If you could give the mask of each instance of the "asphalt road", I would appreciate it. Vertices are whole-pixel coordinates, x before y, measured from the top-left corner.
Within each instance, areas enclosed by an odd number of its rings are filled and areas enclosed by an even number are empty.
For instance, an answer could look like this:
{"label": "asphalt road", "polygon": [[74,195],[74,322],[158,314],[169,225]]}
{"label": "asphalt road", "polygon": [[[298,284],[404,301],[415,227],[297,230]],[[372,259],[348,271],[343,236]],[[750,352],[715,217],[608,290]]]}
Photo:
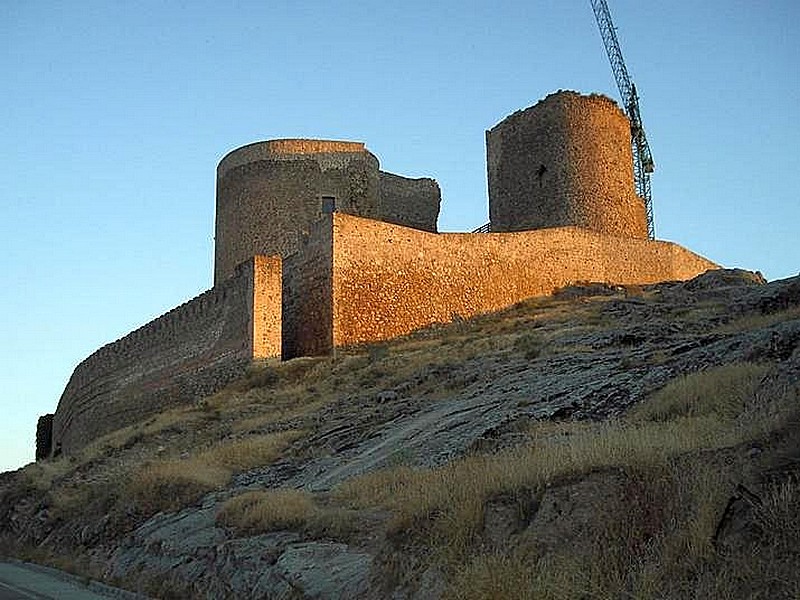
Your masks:
{"label": "asphalt road", "polygon": [[65,578],[58,577],[56,570],[38,568],[19,563],[0,562],[0,600],[108,600],[109,596],[99,594],[80,584],[79,581],[65,574]]}

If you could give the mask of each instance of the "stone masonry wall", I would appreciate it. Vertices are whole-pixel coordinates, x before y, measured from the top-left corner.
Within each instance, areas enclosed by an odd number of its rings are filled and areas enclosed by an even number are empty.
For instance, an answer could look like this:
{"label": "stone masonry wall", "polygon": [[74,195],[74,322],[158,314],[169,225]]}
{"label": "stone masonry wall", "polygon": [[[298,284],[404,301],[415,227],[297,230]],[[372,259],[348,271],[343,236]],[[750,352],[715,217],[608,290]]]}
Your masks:
{"label": "stone masonry wall", "polygon": [[626,116],[610,98],[598,95],[585,96],[574,92],[559,92],[549,96],[532,107],[512,114],[486,133],[490,221],[494,232],[518,231],[551,227],[578,226],[613,235],[640,238],[648,237],[646,213],[643,202],[635,193],[630,140],[630,125]]}
{"label": "stone masonry wall", "polygon": [[252,347],[250,354],[253,359],[267,358],[280,355],[282,335],[282,262],[279,256],[256,256],[252,258],[253,280],[253,292],[250,296],[251,332]]}
{"label": "stone masonry wall", "polygon": [[329,214],[316,223],[312,234],[296,253],[289,256],[283,262],[283,294],[282,315],[283,339],[281,356],[285,360],[300,356],[324,355],[328,353],[332,346],[332,231],[333,215]]}
{"label": "stone masonry wall", "polygon": [[551,294],[555,289],[577,281],[601,281],[620,284],[645,284],[668,280],[688,279],[717,265],[673,243],[614,237],[575,227],[558,228],[503,234],[432,234],[408,228],[337,214],[334,218],[333,258],[333,345],[338,346],[391,338],[437,322],[449,322],[456,316],[464,318],[504,308],[529,297]]}
{"label": "stone masonry wall", "polygon": [[249,145],[230,152],[220,163],[217,170],[217,188],[215,242],[215,285],[232,274],[236,265],[254,255],[273,255],[285,257],[297,250],[315,222],[322,216],[322,196],[336,197],[336,210],[377,219],[378,177],[378,161],[361,143],[318,140],[274,140]]}
{"label": "stone masonry wall", "polygon": [[61,397],[53,421],[53,447],[67,452],[77,450],[93,439],[175,405],[192,401],[214,392],[243,373],[255,354],[259,356],[279,355],[280,329],[276,334],[265,331],[280,320],[280,259],[258,257],[239,266],[233,276],[220,285],[163,315],[117,341],[100,348],[77,366]]}
{"label": "stone masonry wall", "polygon": [[379,205],[378,216],[380,220],[432,232],[437,232],[437,223],[441,198],[441,193],[438,183],[432,178],[407,178],[380,170],[379,177]]}

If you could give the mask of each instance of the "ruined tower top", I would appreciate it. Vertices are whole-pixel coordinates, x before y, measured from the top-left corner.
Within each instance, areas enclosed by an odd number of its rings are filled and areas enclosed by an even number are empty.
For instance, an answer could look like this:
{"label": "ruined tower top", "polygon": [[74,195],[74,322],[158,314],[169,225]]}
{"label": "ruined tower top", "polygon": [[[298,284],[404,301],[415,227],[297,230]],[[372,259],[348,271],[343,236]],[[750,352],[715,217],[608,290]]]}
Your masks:
{"label": "ruined tower top", "polygon": [[222,177],[230,170],[244,164],[265,160],[287,160],[298,159],[314,155],[363,154],[369,154],[377,161],[375,157],[368,152],[364,143],[348,141],[307,139],[294,138],[292,139],[280,139],[257,142],[238,148],[228,153],[220,162],[217,169],[217,178]]}
{"label": "ruined tower top", "polygon": [[646,238],[648,234],[644,203],[635,193],[629,121],[614,101],[603,95],[584,95],[569,91],[558,91],[529,108],[511,114],[486,133],[490,220],[493,232],[505,232],[565,226],[578,226],[616,236]]}

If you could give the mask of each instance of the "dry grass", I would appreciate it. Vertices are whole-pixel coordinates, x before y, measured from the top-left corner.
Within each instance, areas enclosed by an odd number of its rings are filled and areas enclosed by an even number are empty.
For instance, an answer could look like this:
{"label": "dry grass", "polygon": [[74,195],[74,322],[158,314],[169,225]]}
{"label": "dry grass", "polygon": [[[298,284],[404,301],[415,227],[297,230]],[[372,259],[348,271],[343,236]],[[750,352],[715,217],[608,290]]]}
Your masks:
{"label": "dry grass", "polygon": [[[763,365],[739,364],[694,374],[668,386],[626,420],[601,423],[543,423],[530,428],[531,443],[527,446],[489,456],[469,456],[436,469],[415,469],[399,466],[345,481],[334,490],[335,499],[353,508],[381,506],[393,512],[393,529],[424,531],[429,543],[438,548],[451,564],[458,564],[481,540],[485,503],[492,497],[548,488],[599,470],[618,469],[645,482],[638,487],[650,491],[641,506],[659,505],[658,498],[669,496],[681,499],[677,504],[661,507],[673,520],[672,529],[660,533],[656,553],[671,566],[703,564],[712,553],[710,541],[733,486],[726,470],[702,460],[684,458],[734,446],[751,438],[759,426],[774,422],[766,403],[760,402],[756,411],[752,402],[770,367]],[[601,546],[624,549],[614,562],[605,556],[606,571],[579,572],[569,580],[579,587],[569,592],[614,596],[622,590],[645,589],[651,585],[663,586],[671,574],[652,565],[637,571],[631,571],[630,506],[614,518],[599,516],[606,523]],[[465,584],[471,590],[466,597],[491,597],[502,593],[493,587],[515,579],[491,575],[496,557],[481,558],[475,566],[475,573],[461,574],[467,578],[488,576],[485,595],[472,595],[473,584]],[[550,586],[556,586],[551,597],[559,597],[565,581],[554,583],[551,574],[533,572],[517,576],[528,582],[531,577],[541,582],[542,597],[548,597]],[[771,399],[777,406],[797,406],[796,389]],[[499,565],[515,565],[520,557],[504,556]],[[644,523],[652,517],[647,515],[640,520]],[[561,557],[574,563],[575,557]]]}
{"label": "dry grass", "polygon": [[225,502],[217,515],[217,523],[234,529],[238,535],[254,535],[284,529],[302,530],[310,536],[347,541],[357,530],[358,514],[338,507],[318,503],[312,494],[302,490],[285,488],[245,492]]}
{"label": "dry grass", "polygon": [[[549,592],[549,582],[543,581],[541,575],[549,571],[538,569],[522,556],[515,554],[490,553],[480,555],[457,570],[450,587],[445,596],[445,600],[501,600],[506,599],[531,600],[563,598]],[[561,568],[548,570],[555,574],[575,571]]]}
{"label": "dry grass", "polygon": [[301,490],[291,489],[278,489],[274,490],[254,491],[244,493],[225,502],[217,516],[218,522],[246,534],[253,534],[267,532],[279,529],[295,528],[306,523],[316,511],[311,495]]}
{"label": "dry grass", "polygon": [[303,431],[294,430],[270,434],[246,437],[221,443],[199,453],[192,460],[199,463],[222,468],[232,472],[240,472],[270,464],[286,450],[289,445],[304,435]]}
{"label": "dry grass", "polygon": [[116,430],[97,439],[79,451],[76,458],[79,463],[84,463],[106,456],[114,451],[131,447],[150,437],[172,430],[188,429],[197,426],[207,418],[201,409],[194,407],[177,407],[159,413],[142,422]]}
{"label": "dry grass", "polygon": [[783,310],[765,314],[747,314],[736,317],[727,323],[716,328],[713,332],[718,333],[730,334],[766,328],[783,322],[800,319],[800,306],[793,306]]}
{"label": "dry grass", "polygon": [[225,485],[234,473],[270,464],[284,452],[291,443],[304,434],[299,431],[288,431],[268,435],[254,436],[222,443],[182,460],[178,459],[159,460],[145,465],[133,474],[127,486],[127,496],[139,512],[146,514],[167,510],[173,510],[194,503],[205,494]]}
{"label": "dry grass", "polygon": [[[731,549],[721,555],[712,542],[742,466],[709,452],[763,436],[798,421],[798,390],[791,386],[776,387],[766,383],[768,365],[738,364],[694,374],[671,383],[632,414],[629,423],[607,424],[613,430],[600,434],[595,424],[550,424],[539,428],[540,451],[562,444],[578,459],[573,464],[573,472],[604,464],[621,466],[637,494],[621,497],[618,505],[593,507],[598,519],[582,545],[590,548],[589,554],[566,546],[544,557],[533,548],[511,544],[505,553],[472,553],[469,561],[456,563],[447,597],[462,599],[493,598],[684,598],[688,597],[797,598],[800,589],[800,485],[795,478],[769,488],[755,514],[760,538],[750,546],[737,540]],[[559,471],[568,472],[562,456]]]}
{"label": "dry grass", "polygon": [[74,470],[76,466],[70,460],[64,457],[57,458],[28,464],[22,470],[22,472],[25,484],[38,491],[44,492],[52,488],[55,482],[61,478],[66,474]]}
{"label": "dry grass", "polygon": [[650,598],[655,599],[697,597],[720,598],[734,595],[717,593],[695,594],[694,580],[700,573],[709,573],[708,582],[721,591],[721,578],[709,576],[713,572],[718,574],[716,555],[711,540],[732,487],[719,469],[713,469],[702,461],[695,459],[681,462],[664,471],[634,471],[629,474],[629,490],[615,506],[596,506],[597,523],[584,536],[579,547],[564,547],[546,554],[537,552],[535,546],[513,544],[504,551],[475,554],[456,568],[445,598],[464,600],[487,598],[497,599],[584,598]]}
{"label": "dry grass", "polygon": [[63,456],[30,464],[24,468],[25,477],[34,488],[45,491],[53,488],[56,483],[82,466],[101,460],[116,451],[133,447],[144,439],[177,426],[190,427],[199,421],[199,412],[194,407],[181,407],[160,413],[143,422],[116,430],[93,441],[70,457]]}
{"label": "dry grass", "polygon": [[629,419],[636,420],[665,421],[680,416],[693,417],[715,414],[724,419],[733,418],[741,413],[770,369],[770,365],[751,363],[735,363],[675,378],[651,398],[629,412]]}
{"label": "dry grass", "polygon": [[227,483],[231,475],[230,471],[221,467],[205,464],[195,460],[182,460],[161,461],[144,466],[134,474],[127,487],[127,497],[133,504],[138,512],[145,514],[152,514],[160,511],[175,510],[194,503],[206,493],[222,486]]}
{"label": "dry grass", "polygon": [[328,403],[322,400],[313,400],[305,403],[301,402],[293,405],[259,405],[251,406],[251,410],[256,414],[238,419],[232,425],[232,431],[236,433],[247,432],[255,432],[279,423],[285,423],[306,418],[313,415]]}
{"label": "dry grass", "polygon": [[715,419],[695,418],[663,423],[626,424],[618,422],[577,426],[560,437],[548,435],[526,447],[489,456],[471,456],[437,469],[422,470],[400,467],[379,471],[343,482],[335,491],[335,498],[354,508],[380,506],[390,509],[394,515],[393,527],[404,530],[424,521],[432,521],[435,543],[457,553],[473,543],[482,525],[484,503],[492,496],[527,489],[542,489],[556,481],[611,467],[644,468],[665,464],[670,457],[703,448],[724,446],[734,441]]}
{"label": "dry grass", "polygon": [[[598,507],[598,525],[583,541],[584,550],[566,547],[555,553],[543,556],[523,546],[512,546],[506,551],[479,553],[456,567],[445,598],[461,600],[493,599],[627,598],[650,599],[715,598],[797,598],[800,591],[800,573],[796,567],[800,558],[800,486],[795,478],[773,486],[767,492],[757,518],[761,525],[759,535],[766,545],[737,544],[728,552],[718,553],[710,543],[729,489],[709,465],[695,459],[684,463],[670,472],[675,497],[660,500],[668,510],[661,518],[660,528],[652,529],[652,522],[641,518],[640,507],[628,497],[617,507]],[[647,499],[646,507],[652,507],[658,496]],[[631,547],[630,542],[638,537],[641,543]],[[659,484],[645,481],[654,490]],[[713,514],[705,514],[708,508],[713,508]],[[711,491],[711,497],[701,497]]]}

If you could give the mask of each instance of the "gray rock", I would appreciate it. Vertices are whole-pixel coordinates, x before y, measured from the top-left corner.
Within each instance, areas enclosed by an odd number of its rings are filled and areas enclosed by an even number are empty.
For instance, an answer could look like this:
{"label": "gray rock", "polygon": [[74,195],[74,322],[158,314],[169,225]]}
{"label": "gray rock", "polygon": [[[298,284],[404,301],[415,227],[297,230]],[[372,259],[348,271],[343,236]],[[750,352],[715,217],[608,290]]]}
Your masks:
{"label": "gray rock", "polygon": [[393,390],[387,390],[377,393],[376,400],[380,403],[384,403],[398,400],[398,393]]}
{"label": "gray rock", "polygon": [[[350,392],[316,412],[310,434],[296,443],[295,451],[274,464],[237,475],[227,491],[207,495],[200,504],[176,513],[156,515],[124,538],[103,549],[110,555],[108,574],[119,578],[174,582],[178,593],[200,598],[236,597],[259,598],[439,598],[445,589],[445,578],[435,566],[414,563],[411,576],[393,578],[386,564],[397,550],[381,531],[333,541],[307,531],[280,531],[240,538],[214,522],[220,502],[244,489],[293,487],[324,493],[349,478],[399,463],[432,468],[475,450],[494,451],[526,442],[526,426],[541,419],[602,419],[618,416],[679,375],[740,361],[768,361],[774,365],[758,392],[766,399],[800,382],[800,319],[756,319],[750,328],[718,328],[736,317],[767,314],[800,305],[800,277],[765,284],[760,275],[732,269],[707,273],[689,282],[654,285],[639,299],[603,286],[566,292],[580,296],[590,293],[604,295],[591,322],[563,319],[521,322],[515,334],[541,337],[541,351],[531,360],[512,344],[471,356],[418,367],[403,381],[383,381],[384,391]],[[579,547],[596,504],[613,503],[621,488],[620,478],[605,473],[549,488],[541,498],[492,498],[485,508],[483,540],[487,547],[497,549],[524,537],[535,538],[544,551],[569,542]],[[37,498],[9,496],[0,512],[5,529],[15,538],[39,543],[53,535],[54,522]],[[106,533],[100,518],[95,525],[76,525],[76,540],[90,545]],[[762,460],[762,453],[751,453],[750,462]],[[582,306],[596,300],[584,297]]]}
{"label": "gray rock", "polygon": [[372,562],[371,556],[365,553],[353,551],[344,544],[325,542],[309,542],[289,546],[276,562],[276,568],[280,575],[307,598],[331,599],[364,597],[368,589],[369,574]]}

